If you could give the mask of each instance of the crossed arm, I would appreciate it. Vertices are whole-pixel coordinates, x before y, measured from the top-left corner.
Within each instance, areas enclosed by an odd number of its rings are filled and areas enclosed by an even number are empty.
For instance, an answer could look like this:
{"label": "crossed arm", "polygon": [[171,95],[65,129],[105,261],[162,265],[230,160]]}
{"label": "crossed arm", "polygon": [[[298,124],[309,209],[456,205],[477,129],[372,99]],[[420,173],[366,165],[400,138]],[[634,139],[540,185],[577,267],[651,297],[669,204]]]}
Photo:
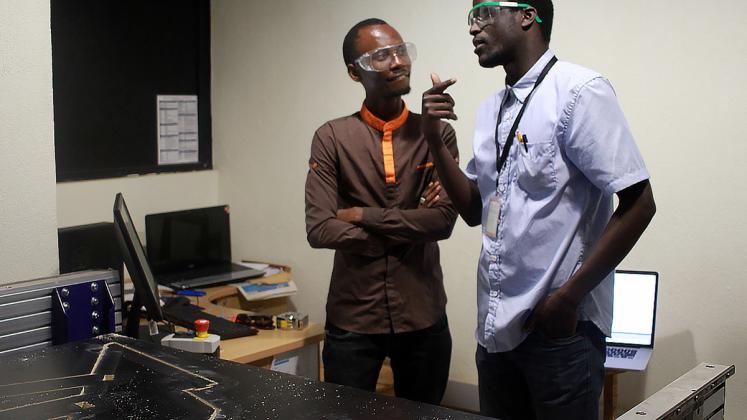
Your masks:
{"label": "crossed arm", "polygon": [[431,242],[446,239],[451,235],[456,217],[456,213],[452,207],[440,201],[432,208],[421,207],[414,209],[359,207],[338,210],[338,220],[342,220],[360,227],[367,231],[384,238],[387,245],[396,245],[415,242]]}
{"label": "crossed arm", "polygon": [[[393,208],[363,207],[338,208],[338,188],[337,157],[334,151],[334,139],[316,133],[312,145],[310,170],[307,176],[306,187],[306,216],[307,238],[312,247],[337,249],[373,257],[383,255],[389,247],[409,243],[438,241],[449,237],[455,224],[456,212],[448,198],[442,194],[431,207],[423,206],[411,209]],[[458,155],[455,137],[451,129],[451,136],[444,136],[444,141],[453,151],[452,159]],[[433,181],[437,180],[433,174]],[[418,200],[419,196],[412,199]]]}

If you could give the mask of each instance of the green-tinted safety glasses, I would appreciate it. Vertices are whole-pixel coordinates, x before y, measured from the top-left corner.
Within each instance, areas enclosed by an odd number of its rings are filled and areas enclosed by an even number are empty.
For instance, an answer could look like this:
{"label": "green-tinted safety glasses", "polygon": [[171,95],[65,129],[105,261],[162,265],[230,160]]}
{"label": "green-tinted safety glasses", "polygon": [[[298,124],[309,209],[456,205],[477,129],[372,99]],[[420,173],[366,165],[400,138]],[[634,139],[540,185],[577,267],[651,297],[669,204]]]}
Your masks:
{"label": "green-tinted safety glasses", "polygon": [[[475,24],[480,28],[482,28],[491,23],[497,15],[497,11],[501,8],[518,8],[525,9],[533,6],[525,3],[509,2],[485,2],[475,5],[468,13],[468,26]],[[536,14],[535,19],[537,23],[542,23],[542,19]]]}

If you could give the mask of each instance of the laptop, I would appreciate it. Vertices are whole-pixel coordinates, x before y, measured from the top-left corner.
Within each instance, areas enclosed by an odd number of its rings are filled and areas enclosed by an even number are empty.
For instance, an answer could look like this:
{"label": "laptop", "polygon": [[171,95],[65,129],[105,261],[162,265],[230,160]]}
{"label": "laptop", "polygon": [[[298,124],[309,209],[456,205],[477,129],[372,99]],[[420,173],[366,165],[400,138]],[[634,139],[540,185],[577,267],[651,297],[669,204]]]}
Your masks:
{"label": "laptop", "polygon": [[615,270],[612,334],[607,339],[607,356],[604,368],[642,371],[646,369],[654,347],[654,340],[658,279],[658,272]]}
{"label": "laptop", "polygon": [[264,272],[233,263],[231,257],[230,223],[229,218],[230,208],[226,205],[194,209],[181,211],[152,214],[145,216],[146,238],[148,259],[157,283],[177,289],[186,289],[240,282],[249,279],[263,276]]}

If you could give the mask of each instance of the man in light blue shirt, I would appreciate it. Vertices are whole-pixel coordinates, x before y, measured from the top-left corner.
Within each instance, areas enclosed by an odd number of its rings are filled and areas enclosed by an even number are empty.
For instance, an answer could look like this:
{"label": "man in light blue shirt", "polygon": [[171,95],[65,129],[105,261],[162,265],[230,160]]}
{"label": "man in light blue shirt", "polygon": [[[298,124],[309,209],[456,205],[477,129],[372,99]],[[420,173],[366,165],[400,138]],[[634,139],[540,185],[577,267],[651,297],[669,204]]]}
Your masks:
{"label": "man in light blue shirt", "polygon": [[[455,80],[442,81],[434,74],[433,87],[423,94],[424,128],[443,186],[464,220],[471,226],[482,225],[482,249],[478,266],[478,293],[477,360],[482,414],[507,419],[595,419],[598,415],[598,401],[604,377],[605,339],[612,325],[613,271],[643,233],[656,211],[647,171],[609,81],[596,72],[556,59],[549,46],[554,11],[551,0],[535,0],[530,4],[507,2],[482,2],[475,0],[467,18],[480,66],[488,68],[503,66],[506,72],[505,88],[485,99],[478,110],[473,143],[474,157],[462,173],[437,135],[437,123],[440,118],[455,119],[453,98],[445,91]],[[613,209],[615,193],[620,203]]]}

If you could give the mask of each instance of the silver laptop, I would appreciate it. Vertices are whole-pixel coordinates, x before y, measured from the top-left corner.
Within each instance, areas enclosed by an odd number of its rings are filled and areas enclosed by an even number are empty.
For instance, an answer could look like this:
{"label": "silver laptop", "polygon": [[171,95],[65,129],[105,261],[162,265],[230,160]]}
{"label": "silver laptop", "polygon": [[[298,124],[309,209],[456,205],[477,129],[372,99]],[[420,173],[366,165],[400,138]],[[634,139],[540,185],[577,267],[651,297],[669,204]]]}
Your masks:
{"label": "silver laptop", "polygon": [[654,272],[619,270],[615,270],[613,322],[611,337],[607,337],[607,354],[605,366],[608,369],[620,369],[641,371],[646,369],[654,347],[655,325],[658,282],[658,273]]}

